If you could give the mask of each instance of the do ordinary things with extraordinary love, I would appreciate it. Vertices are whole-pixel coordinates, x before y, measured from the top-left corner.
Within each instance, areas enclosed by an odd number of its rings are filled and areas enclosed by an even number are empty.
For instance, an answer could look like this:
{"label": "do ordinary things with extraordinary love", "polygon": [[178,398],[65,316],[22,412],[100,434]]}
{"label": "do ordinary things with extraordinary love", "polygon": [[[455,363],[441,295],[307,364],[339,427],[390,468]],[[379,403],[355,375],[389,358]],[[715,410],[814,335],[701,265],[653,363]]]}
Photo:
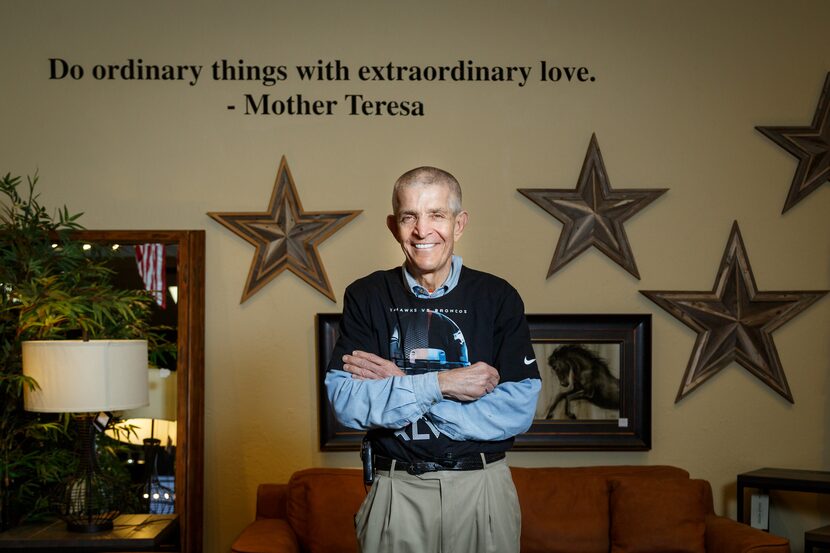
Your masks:
{"label": "do ordinary things with extraordinary love", "polygon": [[[426,82],[493,82],[512,83],[524,88],[533,73],[533,65],[482,65],[470,60],[459,60],[449,65],[399,65],[391,62],[379,65],[361,65],[355,70],[339,60],[328,61],[318,60],[316,64],[293,66],[297,76],[304,81],[348,81],[356,77],[361,81]],[[178,65],[146,63],[142,58],[129,58],[125,63],[113,64],[97,64],[91,67],[91,76],[96,80],[157,81],[183,81],[194,87],[203,73],[204,66],[196,64]],[[250,64],[241,59],[237,63],[222,59],[211,63],[208,73],[215,81],[259,81],[262,85],[271,86],[290,77],[287,65],[260,65]],[[565,67],[553,66],[544,61],[539,61],[539,81],[594,81],[586,67]],[[85,67],[59,58],[50,58],[50,79],[57,80],[67,79],[78,80],[85,76]]]}

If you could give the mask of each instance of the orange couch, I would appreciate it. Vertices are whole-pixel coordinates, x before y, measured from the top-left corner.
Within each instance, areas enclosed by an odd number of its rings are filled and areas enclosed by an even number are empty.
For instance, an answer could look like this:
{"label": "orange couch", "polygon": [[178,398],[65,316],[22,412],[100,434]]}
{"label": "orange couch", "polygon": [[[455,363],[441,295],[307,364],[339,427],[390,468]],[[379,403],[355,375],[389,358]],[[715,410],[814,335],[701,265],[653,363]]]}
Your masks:
{"label": "orange couch", "polygon": [[[691,479],[685,470],[668,466],[602,466],[570,468],[511,468],[522,510],[522,553],[605,553],[646,552],[789,553],[789,541],[714,514],[711,488],[707,481]],[[232,545],[233,553],[344,553],[357,551],[353,517],[366,494],[360,470],[313,468],[295,472],[287,484],[260,484],[257,494],[256,520],[247,526]]]}

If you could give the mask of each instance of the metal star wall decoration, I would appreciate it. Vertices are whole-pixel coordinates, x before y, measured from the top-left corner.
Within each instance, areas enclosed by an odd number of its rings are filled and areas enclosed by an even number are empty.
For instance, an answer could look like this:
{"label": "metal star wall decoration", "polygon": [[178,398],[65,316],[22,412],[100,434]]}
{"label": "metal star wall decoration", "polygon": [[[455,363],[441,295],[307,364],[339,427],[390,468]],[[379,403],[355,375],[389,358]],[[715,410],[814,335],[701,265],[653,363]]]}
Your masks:
{"label": "metal star wall decoration", "polygon": [[824,183],[830,182],[830,74],[828,72],[811,127],[761,126],[755,128],[798,159],[798,164],[782,213],[788,210]]}
{"label": "metal star wall decoration", "polygon": [[623,224],[627,220],[669,189],[612,189],[595,134],[592,135],[576,189],[518,189],[518,191],[561,222],[564,226],[547,274],[548,278],[591,246],[597,248],[638,279],[640,277]]}
{"label": "metal star wall decoration", "polygon": [[675,404],[734,360],[790,402],[794,403],[772,336],[773,332],[825,295],[828,291],[758,291],[737,221],[733,225],[712,292],[666,291],[640,291],[647,297],[697,333],[697,337]]}
{"label": "metal star wall decoration", "polygon": [[331,300],[336,301],[333,291],[317,250],[318,245],[358,215],[361,211],[342,211],[308,212],[304,211],[286,160],[283,155],[276,177],[268,209],[264,212],[210,212],[208,215],[254,246],[256,250],[240,303],[244,302],[287,268]]}

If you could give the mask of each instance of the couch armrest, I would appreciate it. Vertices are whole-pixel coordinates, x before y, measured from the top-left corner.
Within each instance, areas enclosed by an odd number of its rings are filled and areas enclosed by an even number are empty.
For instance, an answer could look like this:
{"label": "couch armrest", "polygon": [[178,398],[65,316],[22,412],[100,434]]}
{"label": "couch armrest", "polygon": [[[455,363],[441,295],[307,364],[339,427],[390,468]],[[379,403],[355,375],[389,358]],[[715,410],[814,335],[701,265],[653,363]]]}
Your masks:
{"label": "couch armrest", "polygon": [[287,518],[286,510],[288,490],[288,484],[264,483],[259,485],[257,489],[256,520],[266,518],[283,519]]}
{"label": "couch armrest", "polygon": [[712,515],[707,515],[705,521],[706,528],[705,532],[706,552],[727,553],[790,553],[789,540],[762,531],[724,517]]}
{"label": "couch armrest", "polygon": [[301,553],[296,536],[286,520],[282,519],[263,518],[255,521],[247,526],[234,542],[231,549],[232,553]]}

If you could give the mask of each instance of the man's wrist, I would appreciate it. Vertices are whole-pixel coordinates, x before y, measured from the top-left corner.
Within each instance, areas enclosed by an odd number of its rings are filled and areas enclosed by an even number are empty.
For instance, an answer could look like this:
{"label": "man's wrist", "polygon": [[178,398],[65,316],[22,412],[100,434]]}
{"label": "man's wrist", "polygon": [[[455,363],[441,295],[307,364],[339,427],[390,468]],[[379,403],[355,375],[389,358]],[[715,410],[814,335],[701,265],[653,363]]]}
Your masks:
{"label": "man's wrist", "polygon": [[425,412],[436,403],[440,402],[443,398],[438,379],[438,373],[433,372],[411,376],[413,388],[415,396],[423,411]]}
{"label": "man's wrist", "polygon": [[447,384],[446,378],[442,378],[442,375],[447,373],[436,373],[436,381],[439,388],[439,392],[442,396],[442,398],[445,397]]}

